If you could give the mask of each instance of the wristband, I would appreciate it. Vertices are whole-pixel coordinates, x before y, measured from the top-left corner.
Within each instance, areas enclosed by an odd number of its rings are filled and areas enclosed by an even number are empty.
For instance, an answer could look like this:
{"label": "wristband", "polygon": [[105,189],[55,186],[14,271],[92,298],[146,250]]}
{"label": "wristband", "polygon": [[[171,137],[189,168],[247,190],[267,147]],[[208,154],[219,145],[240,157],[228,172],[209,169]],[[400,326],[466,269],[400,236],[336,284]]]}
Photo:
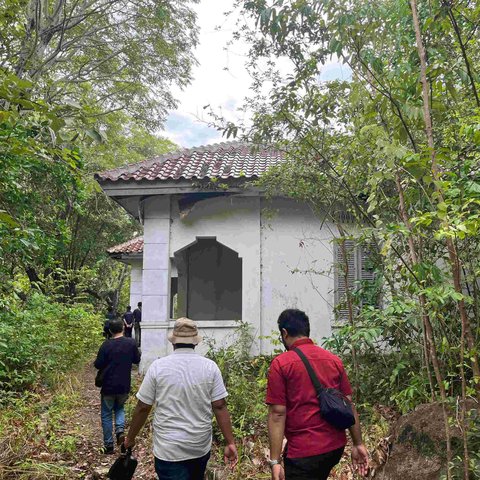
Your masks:
{"label": "wristband", "polygon": [[273,468],[273,466],[282,464],[280,460],[270,460],[272,459],[268,460],[268,465],[269,463],[270,468]]}

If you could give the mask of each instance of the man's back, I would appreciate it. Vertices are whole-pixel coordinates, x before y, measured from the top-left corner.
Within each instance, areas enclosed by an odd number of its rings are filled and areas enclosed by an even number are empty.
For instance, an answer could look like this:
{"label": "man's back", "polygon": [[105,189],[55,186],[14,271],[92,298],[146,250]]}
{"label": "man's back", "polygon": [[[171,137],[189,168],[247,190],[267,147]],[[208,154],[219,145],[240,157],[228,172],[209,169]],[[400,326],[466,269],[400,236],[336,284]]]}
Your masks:
{"label": "man's back", "polygon": [[[271,364],[266,400],[268,404],[285,405],[287,415],[285,429],[285,434],[289,442],[288,456],[292,458],[318,455],[344,446],[346,442],[345,432],[338,430],[325,421],[320,415],[318,401],[314,387],[306,369],[300,358],[294,351],[290,350],[276,357]],[[304,339],[294,343],[293,347],[299,347],[311,363],[320,381],[324,386],[337,389],[346,395],[351,395],[351,388],[342,363],[339,358],[330,352],[314,345],[310,339]]]}
{"label": "man's back", "polygon": [[121,337],[106,340],[100,348],[94,366],[98,369],[105,369],[102,388],[101,390],[102,394],[107,395],[125,394],[129,393],[131,385],[131,372],[132,364],[138,364],[140,361],[140,354],[133,339]]}
{"label": "man's back", "polygon": [[214,362],[195,353],[193,349],[187,349],[179,348],[172,354],[157,360],[151,365],[137,395],[138,399],[147,404],[156,404],[156,409],[153,423],[154,431],[154,453],[157,458],[168,461],[178,461],[204,456],[211,448],[211,439],[212,403],[227,396],[220,371]]}
{"label": "man's back", "polygon": [[123,318],[127,324],[131,325],[134,321],[134,315],[132,311],[128,311],[124,313]]}

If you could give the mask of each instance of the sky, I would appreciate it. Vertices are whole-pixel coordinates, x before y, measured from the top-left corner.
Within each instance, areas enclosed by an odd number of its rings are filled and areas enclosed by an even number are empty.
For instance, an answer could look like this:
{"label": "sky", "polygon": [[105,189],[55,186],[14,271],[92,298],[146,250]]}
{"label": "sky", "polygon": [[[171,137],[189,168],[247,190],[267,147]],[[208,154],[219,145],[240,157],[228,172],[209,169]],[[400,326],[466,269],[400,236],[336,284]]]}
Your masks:
{"label": "sky", "polygon": [[[244,67],[247,57],[248,46],[242,43],[228,44],[235,29],[235,16],[225,17],[224,12],[233,9],[234,0],[201,0],[195,7],[198,16],[197,21],[200,28],[199,44],[194,53],[199,65],[193,68],[193,82],[183,90],[173,91],[179,102],[177,110],[170,112],[165,128],[161,135],[168,138],[181,147],[191,147],[220,142],[225,140],[215,128],[208,126],[209,117],[204,107],[208,105],[216,112],[231,118],[235,118],[235,110],[241,106],[245,97],[249,95],[250,78]],[[344,78],[349,74],[348,69],[337,62],[331,62],[325,66],[321,76],[321,80],[331,80],[337,78]]]}

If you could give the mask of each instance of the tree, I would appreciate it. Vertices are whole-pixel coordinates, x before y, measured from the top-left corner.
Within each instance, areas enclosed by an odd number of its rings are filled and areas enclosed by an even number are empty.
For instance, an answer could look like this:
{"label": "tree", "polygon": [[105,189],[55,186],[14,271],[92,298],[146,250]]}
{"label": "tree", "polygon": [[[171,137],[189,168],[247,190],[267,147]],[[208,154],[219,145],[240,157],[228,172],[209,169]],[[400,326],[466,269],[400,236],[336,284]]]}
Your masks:
{"label": "tree", "polygon": [[56,114],[56,109],[44,103],[32,100],[31,95],[32,83],[11,75],[2,75],[0,89],[9,109],[0,112],[0,270],[7,281],[2,284],[4,292],[9,291],[16,276],[24,272],[33,286],[63,302],[93,300],[97,303],[109,303],[114,284],[119,278],[118,266],[110,261],[106,253],[107,248],[130,238],[140,227],[102,193],[93,178],[93,172],[123,164],[128,160],[137,161],[175,149],[174,144],[149,133],[142,127],[129,124],[126,116],[117,112],[106,117],[111,125],[104,133],[105,141],[101,144],[94,142],[79,144],[80,130],[72,128]]}
{"label": "tree", "polygon": [[139,227],[102,194],[93,179],[94,172],[151,157],[172,150],[176,145],[150,132],[162,124],[167,111],[176,104],[171,92],[173,86],[184,86],[189,80],[193,63],[192,50],[197,41],[195,15],[190,7],[196,0],[150,0],[130,1],[108,0],[13,0],[0,4],[0,98],[2,137],[0,212],[3,251],[2,266],[10,281],[23,271],[34,286],[62,301],[97,300],[106,299],[119,272],[109,261],[105,250],[113,243],[126,241]]}
{"label": "tree", "polygon": [[[11,75],[1,76],[0,90],[11,108],[0,112],[0,255],[2,271],[12,278],[15,268],[22,265],[32,281],[38,280],[37,274],[30,266],[33,259],[43,262],[45,268],[52,267],[52,254],[58,242],[62,242],[65,237],[64,222],[69,211],[74,208],[73,199],[81,189],[79,178],[79,169],[81,165],[81,158],[79,150],[73,143],[56,140],[62,133],[63,123],[47,105],[30,100],[27,92],[31,87],[31,83]],[[49,230],[53,222],[56,231]]]}
{"label": "tree", "polygon": [[[478,71],[480,64],[479,49],[474,39],[480,23],[480,10],[469,1],[447,2],[345,1],[280,1],[241,1],[244,14],[254,20],[258,28],[253,31],[243,24],[241,31],[252,44],[250,64],[258,87],[268,80],[273,87],[266,98],[257,97],[246,104],[254,113],[253,126],[244,126],[243,135],[257,142],[272,142],[285,150],[292,162],[261,182],[308,201],[324,216],[334,220],[339,211],[345,211],[362,227],[360,238],[375,241],[382,253],[377,266],[386,281],[383,294],[391,304],[382,311],[361,310],[353,327],[343,330],[353,342],[362,337],[363,320],[379,326],[378,337],[401,351],[413,338],[398,331],[392,336],[392,315],[396,311],[409,311],[403,299],[408,298],[416,304],[421,348],[414,357],[411,350],[401,361],[412,366],[421,360],[421,375],[428,379],[432,397],[438,392],[445,407],[451,395],[459,395],[464,401],[470,395],[480,395],[478,356],[478,243],[480,234],[479,213],[479,132]],[[340,59],[353,72],[351,81],[318,82],[322,67],[331,57]],[[286,57],[293,65],[289,75],[282,78],[278,71],[271,77],[277,57]],[[464,479],[469,475],[467,438],[464,434]],[[239,125],[226,125],[226,133],[234,133]],[[463,415],[459,422],[463,432],[468,430]],[[445,408],[445,429],[449,432],[449,420]],[[272,69],[260,71],[257,66],[266,64]],[[449,383],[448,378],[461,378],[460,382]],[[451,460],[453,452],[447,447],[447,457]],[[402,320],[393,322],[401,329]]]}
{"label": "tree", "polygon": [[172,85],[183,87],[189,82],[191,68],[194,63],[191,52],[197,41],[195,15],[190,6],[195,0],[13,0],[0,5],[0,24],[2,28],[0,47],[0,68],[32,81],[34,97],[42,99],[52,105],[62,106],[65,116],[78,114],[78,107],[82,107],[81,116],[92,120],[109,111],[123,111],[150,128],[157,128],[162,122],[168,110],[174,108],[176,104],[171,92]]}

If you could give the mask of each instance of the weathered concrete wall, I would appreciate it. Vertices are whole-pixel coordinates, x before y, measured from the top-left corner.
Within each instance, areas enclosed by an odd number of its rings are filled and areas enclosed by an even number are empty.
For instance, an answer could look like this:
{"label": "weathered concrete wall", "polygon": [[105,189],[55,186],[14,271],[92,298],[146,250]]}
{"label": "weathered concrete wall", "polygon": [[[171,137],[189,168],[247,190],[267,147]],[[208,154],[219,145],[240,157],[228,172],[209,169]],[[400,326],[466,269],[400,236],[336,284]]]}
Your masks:
{"label": "weathered concrete wall", "polygon": [[[278,336],[277,319],[280,312],[287,308],[298,308],[306,312],[310,319],[311,327],[311,337],[318,342],[331,333],[331,321],[333,317],[333,293],[334,285],[333,262],[333,246],[331,241],[336,231],[335,226],[327,222],[323,223],[311,210],[308,206],[286,199],[277,198],[270,201],[262,200],[261,256],[262,260],[262,323],[261,334],[268,337],[273,330]],[[262,344],[262,351],[266,352],[271,349],[270,341],[264,340]]]}
{"label": "weathered concrete wall", "polygon": [[143,267],[142,260],[132,260],[128,263],[131,265],[130,280],[130,299],[129,301],[133,311],[136,307],[138,302],[142,302],[142,291],[143,287],[142,280]]}
{"label": "weathered concrete wall", "polygon": [[[280,312],[286,308],[299,308],[307,312],[311,320],[312,336],[317,341],[330,334],[333,315],[333,248],[331,241],[335,232],[335,226],[320,221],[307,206],[285,199],[275,199],[268,202],[258,197],[224,197],[208,199],[198,203],[181,219],[176,196],[150,197],[145,203],[143,281],[142,298],[143,302],[142,371],[156,358],[172,351],[167,336],[174,323],[170,318],[169,305],[170,270],[175,254],[193,244],[200,238],[212,238],[238,253],[242,261],[242,320],[251,324],[256,340],[252,346],[252,354],[271,351],[270,341],[259,338],[277,332],[276,321]],[[230,319],[198,321],[203,337],[215,339],[217,345],[227,344],[232,341],[236,323]],[[205,351],[205,344],[198,349]]]}
{"label": "weathered concrete wall", "polygon": [[[238,253],[242,261],[242,290],[243,294],[242,309],[242,320],[251,323],[254,327],[254,332],[258,336],[261,314],[260,307],[261,303],[260,298],[260,197],[241,197],[233,196],[227,198],[223,197],[210,199],[197,203],[189,213],[181,219],[176,197],[172,197],[171,208],[171,218],[170,257],[173,258],[176,252],[194,243],[197,238],[215,237],[217,241]],[[214,320],[210,321],[199,322],[202,335],[207,337],[214,338],[218,345],[228,341],[232,336],[235,323],[229,320]],[[252,348],[252,353],[259,353],[259,341]]]}
{"label": "weathered concrete wall", "polygon": [[142,312],[142,359],[141,370],[143,371],[157,358],[166,354],[167,342],[167,331],[169,320],[169,270],[170,264],[168,255],[170,236],[170,196],[156,196],[145,199],[144,208],[144,242],[143,265]]}

